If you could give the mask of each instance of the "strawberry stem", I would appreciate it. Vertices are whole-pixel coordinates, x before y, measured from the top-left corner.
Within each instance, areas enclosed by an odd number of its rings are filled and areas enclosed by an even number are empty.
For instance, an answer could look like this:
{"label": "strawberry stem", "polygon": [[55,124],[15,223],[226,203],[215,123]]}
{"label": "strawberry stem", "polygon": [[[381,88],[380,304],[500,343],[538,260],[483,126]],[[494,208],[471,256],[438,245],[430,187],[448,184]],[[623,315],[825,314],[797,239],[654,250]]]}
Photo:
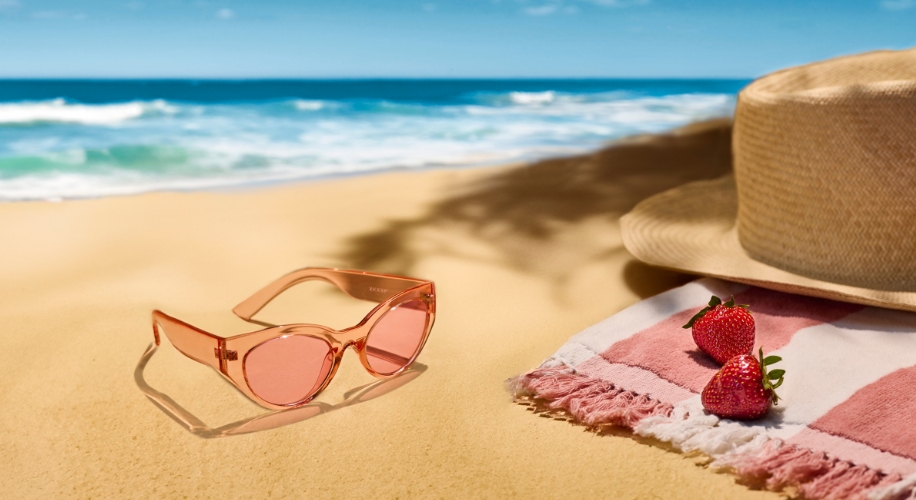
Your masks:
{"label": "strawberry stem", "polygon": [[733,296],[728,301],[723,304],[722,300],[716,296],[712,296],[707,306],[701,310],[691,318],[687,324],[686,324],[681,328],[687,329],[691,328],[697,320],[701,318],[713,308],[721,304],[729,308],[739,307],[749,311],[749,305],[745,304],[735,304],[735,300]]}
{"label": "strawberry stem", "polygon": [[774,405],[778,405],[779,397],[774,390],[783,384],[784,378],[785,370],[779,369],[774,370],[768,373],[767,366],[782,360],[780,356],[772,356],[764,357],[762,346],[759,349],[759,355],[761,371],[761,382],[765,390],[770,392],[771,398]]}
{"label": "strawberry stem", "polygon": [[747,304],[737,304],[736,306],[734,296],[731,296],[730,300],[728,301],[724,304],[725,306],[730,308],[739,307],[749,311],[749,305]]}

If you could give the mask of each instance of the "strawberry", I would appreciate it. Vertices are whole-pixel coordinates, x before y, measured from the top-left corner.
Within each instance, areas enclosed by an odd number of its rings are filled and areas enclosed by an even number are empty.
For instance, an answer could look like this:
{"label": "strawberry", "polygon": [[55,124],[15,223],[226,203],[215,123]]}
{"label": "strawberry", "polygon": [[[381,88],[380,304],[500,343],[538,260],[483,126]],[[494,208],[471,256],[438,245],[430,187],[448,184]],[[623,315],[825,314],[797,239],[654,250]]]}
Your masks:
{"label": "strawberry", "polygon": [[702,391],[701,398],[702,405],[707,411],[720,417],[744,420],[758,418],[768,411],[770,403],[777,404],[779,399],[774,390],[783,383],[784,370],[780,369],[767,372],[767,366],[782,360],[779,356],[763,357],[763,349],[759,348],[759,360],[751,355],[743,354],[730,359],[712,378]]}
{"label": "strawberry", "polygon": [[692,328],[692,335],[698,347],[717,361],[720,365],[737,355],[752,353],[755,340],[755,323],[746,305],[735,305],[734,297],[724,304],[718,296],[712,296],[709,306],[698,312],[683,328]]}

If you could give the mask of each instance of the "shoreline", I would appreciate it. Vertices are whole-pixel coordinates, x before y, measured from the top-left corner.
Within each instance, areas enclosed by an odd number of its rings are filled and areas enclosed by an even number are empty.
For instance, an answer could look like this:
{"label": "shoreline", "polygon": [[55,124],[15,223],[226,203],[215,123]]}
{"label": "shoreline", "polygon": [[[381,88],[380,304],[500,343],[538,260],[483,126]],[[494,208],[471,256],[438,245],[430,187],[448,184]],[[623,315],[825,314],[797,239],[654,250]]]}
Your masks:
{"label": "shoreline", "polygon": [[[169,188],[154,188],[133,192],[86,196],[50,198],[6,199],[0,197],[0,204],[41,203],[60,203],[142,196],[153,194],[236,193],[243,193],[262,190],[279,189],[290,186],[302,186],[367,177],[395,174],[410,173],[422,174],[426,172],[475,170],[490,171],[520,167],[539,160],[519,160],[477,164],[471,163],[434,165],[419,167],[410,167],[396,166],[363,171],[345,172],[298,177],[287,179],[269,179],[245,182],[237,184],[218,185],[207,187]],[[573,156],[579,156],[579,153],[570,155],[552,156],[546,158]],[[591,150],[583,150],[582,154],[588,154]]]}
{"label": "shoreline", "polygon": [[0,204],[33,203],[56,203],[129,197],[160,193],[242,193],[265,189],[282,188],[286,186],[306,185],[365,177],[371,177],[390,174],[435,172],[440,171],[473,171],[494,172],[499,170],[518,168],[534,164],[596,155],[608,149],[645,137],[664,136],[702,128],[730,121],[730,118],[714,118],[707,120],[702,120],[661,132],[637,134],[607,140],[599,146],[578,149],[574,148],[568,151],[525,155],[516,159],[498,160],[474,163],[434,164],[417,167],[403,166],[393,166],[376,169],[337,172],[280,179],[266,179],[219,185],[197,187],[151,188],[133,192],[54,198],[5,199],[0,195]]}

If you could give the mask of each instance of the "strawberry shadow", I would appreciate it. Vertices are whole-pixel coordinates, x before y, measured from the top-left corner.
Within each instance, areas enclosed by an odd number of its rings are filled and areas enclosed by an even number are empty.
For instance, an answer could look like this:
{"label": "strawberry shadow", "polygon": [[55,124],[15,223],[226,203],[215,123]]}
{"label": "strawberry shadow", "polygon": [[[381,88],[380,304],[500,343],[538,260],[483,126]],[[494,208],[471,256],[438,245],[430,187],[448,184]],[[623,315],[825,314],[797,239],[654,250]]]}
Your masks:
{"label": "strawberry shadow", "polygon": [[697,349],[689,350],[684,351],[687,355],[690,358],[697,364],[703,367],[718,371],[721,367],[714,359],[707,354]]}

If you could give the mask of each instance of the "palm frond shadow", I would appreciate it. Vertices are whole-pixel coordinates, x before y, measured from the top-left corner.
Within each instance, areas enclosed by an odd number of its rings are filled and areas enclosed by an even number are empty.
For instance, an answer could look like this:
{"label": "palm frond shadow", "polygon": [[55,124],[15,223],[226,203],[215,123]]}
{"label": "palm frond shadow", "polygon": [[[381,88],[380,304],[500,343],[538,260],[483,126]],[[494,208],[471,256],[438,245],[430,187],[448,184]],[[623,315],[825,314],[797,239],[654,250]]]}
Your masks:
{"label": "palm frond shadow", "polygon": [[[515,269],[562,280],[581,267],[593,262],[619,257],[623,250],[618,219],[644,198],[689,181],[719,177],[731,170],[731,120],[720,119],[695,124],[663,134],[643,135],[623,139],[591,154],[549,159],[513,168],[503,169],[476,181],[454,187],[451,192],[418,217],[389,221],[381,229],[351,237],[336,258],[345,266],[409,275],[421,259],[436,255],[451,256],[507,264]],[[658,293],[657,287],[645,286],[647,275],[667,287],[688,280],[685,275],[651,268],[633,261],[624,268],[624,279],[641,297]]]}

